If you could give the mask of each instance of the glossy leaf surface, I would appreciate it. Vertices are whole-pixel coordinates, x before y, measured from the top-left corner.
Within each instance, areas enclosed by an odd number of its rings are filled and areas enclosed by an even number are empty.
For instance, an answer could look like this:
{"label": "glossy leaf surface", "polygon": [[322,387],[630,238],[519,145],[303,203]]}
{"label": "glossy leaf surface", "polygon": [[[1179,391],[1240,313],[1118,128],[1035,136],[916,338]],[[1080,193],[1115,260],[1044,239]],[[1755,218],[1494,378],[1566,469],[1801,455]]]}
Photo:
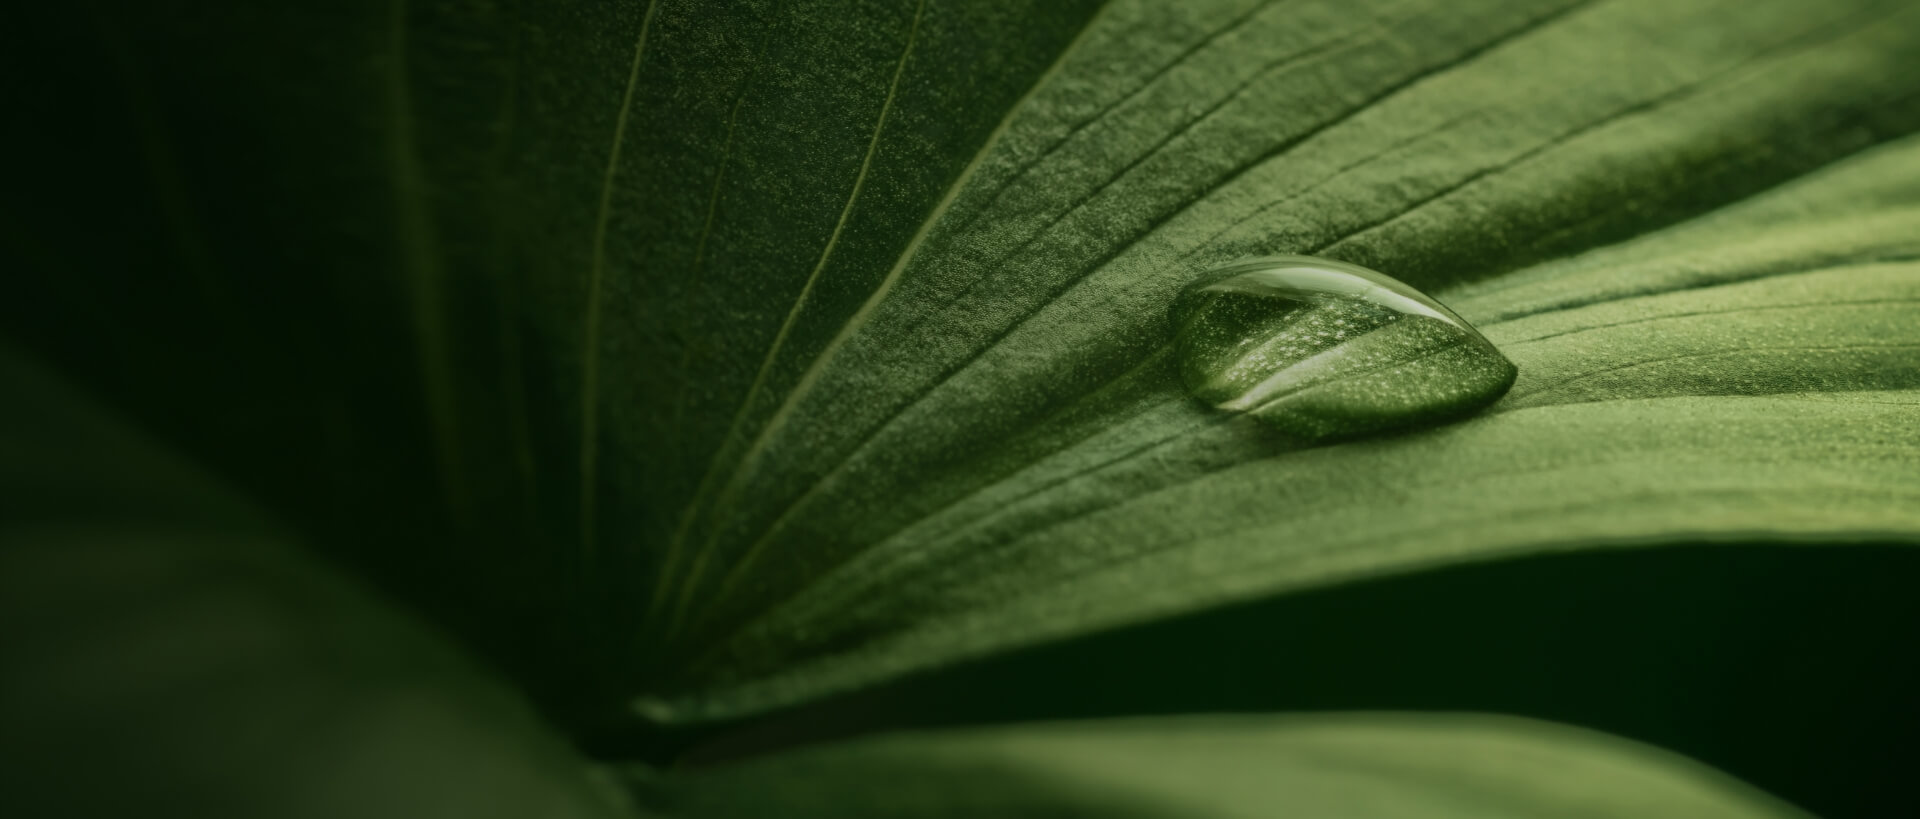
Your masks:
{"label": "glossy leaf surface", "polygon": [[[1475,561],[1663,544],[1792,543],[1819,550],[1920,541],[1920,365],[1920,74],[1920,10],[1905,2],[1774,0],[1003,2],[301,2],[228,9],[169,1],[32,8],[7,32],[26,65],[62,67],[57,84],[14,71],[22,158],[1,231],[10,272],[3,335],[286,522],[283,533],[403,600],[502,670],[571,738],[700,730],[970,662],[1239,603]],[[1220,263],[1305,253],[1386,271],[1459,312],[1519,369],[1510,393],[1459,424],[1318,446],[1193,402],[1181,382],[1165,319],[1179,289]],[[1275,631],[1331,627],[1276,620]]]}
{"label": "glossy leaf surface", "polygon": [[1582,817],[1630,816],[1717,819],[1805,816],[1800,812],[1682,758],[1601,735],[1528,721],[1478,715],[1344,714],[1307,717],[1244,715],[1034,725],[936,734],[907,734],[808,751],[672,781],[643,780],[637,789],[644,801],[690,815],[752,817],[778,812],[853,817],[1023,817],[1084,816],[1249,819],[1287,813],[1355,819]]}

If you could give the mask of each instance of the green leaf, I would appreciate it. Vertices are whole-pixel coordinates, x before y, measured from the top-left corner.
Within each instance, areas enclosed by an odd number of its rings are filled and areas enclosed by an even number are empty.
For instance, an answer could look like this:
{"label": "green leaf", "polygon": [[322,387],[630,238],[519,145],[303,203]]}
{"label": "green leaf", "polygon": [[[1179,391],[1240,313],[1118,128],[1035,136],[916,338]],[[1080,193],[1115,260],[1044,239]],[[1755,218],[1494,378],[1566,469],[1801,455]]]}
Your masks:
{"label": "green leaf", "polygon": [[[0,226],[13,276],[0,308],[3,333],[256,498],[307,545],[377,582],[503,668],[577,739],[632,717],[685,725],[752,716],[988,656],[1244,601],[1469,561],[1623,546],[1705,542],[1910,543],[1915,539],[1915,243],[1920,10],[1904,2],[1784,0],[1252,0],[1010,3],[319,1],[226,9],[165,0],[31,8],[8,52],[65,71],[14,95],[27,147]],[[1172,377],[1164,318],[1173,293],[1217,263],[1272,253],[1313,253],[1370,266],[1435,294],[1482,329],[1521,369],[1506,400],[1460,425],[1307,449],[1192,402]]]}
{"label": "green leaf", "polygon": [[893,736],[804,751],[675,779],[639,778],[640,799],[682,816],[711,817],[784,815],[854,817],[1025,817],[1029,816],[1226,817],[1314,816],[1383,819],[1387,817],[1799,817],[1805,814],[1682,757],[1604,735],[1524,720],[1476,715],[1345,714],[1307,717],[1244,715],[1048,724]]}
{"label": "green leaf", "polygon": [[23,816],[421,817],[615,817],[632,815],[608,782],[535,721],[521,697],[482,673],[441,638],[291,545],[283,530],[204,473],[171,455],[8,348],[0,349],[0,563],[0,711],[5,813]]}
{"label": "green leaf", "polygon": [[[1244,17],[1150,4],[1109,5],[1014,112],[891,273],[790,383],[760,389],[783,398],[729,437],[668,547],[666,585],[677,603],[651,621],[672,669],[638,705],[664,722],[739,717],[999,652],[1244,600],[1461,561],[1572,549],[1721,540],[1911,541],[1920,531],[1911,435],[1919,380],[1913,204],[1920,145],[1908,140],[1848,156],[1920,125],[1915,82],[1892,67],[1920,42],[1920,15],[1902,6],[1618,2],[1515,11],[1494,5],[1394,6],[1373,16],[1247,5]],[[1299,251],[1356,261],[1430,290],[1485,332],[1521,369],[1511,395],[1477,419],[1427,432],[1307,449],[1190,400],[1172,373],[1164,315],[1175,292],[1208,266],[1246,256]],[[1170,52],[1131,80],[1091,78],[1151,42]]]}

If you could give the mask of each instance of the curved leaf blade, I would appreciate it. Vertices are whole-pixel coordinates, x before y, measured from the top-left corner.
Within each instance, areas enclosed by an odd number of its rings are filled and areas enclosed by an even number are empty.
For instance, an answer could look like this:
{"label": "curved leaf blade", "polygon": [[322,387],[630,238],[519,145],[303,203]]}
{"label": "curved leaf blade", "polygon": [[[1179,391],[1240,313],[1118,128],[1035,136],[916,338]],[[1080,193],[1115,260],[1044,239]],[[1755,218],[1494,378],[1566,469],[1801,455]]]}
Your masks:
{"label": "curved leaf blade", "polygon": [[597,819],[633,815],[615,790],[538,723],[519,695],[482,672],[441,638],[291,545],[279,526],[205,474],[150,442],[10,349],[0,348],[0,381],[8,398],[0,410],[0,618],[0,718],[7,726],[0,747],[5,772],[0,801],[11,815],[294,817],[534,816]]}
{"label": "curved leaf blade", "polygon": [[1532,721],[1475,715],[1399,714],[1342,714],[1310,717],[1230,716],[1049,724],[890,736],[825,747],[691,775],[680,782],[639,778],[636,789],[643,802],[690,817],[760,816],[917,817],[1098,815],[1144,819],[1151,817],[1242,818],[1299,815],[1386,819],[1390,817],[1801,817],[1804,813],[1684,758],[1600,734]]}
{"label": "curved leaf blade", "polygon": [[1920,219],[1911,203],[1920,169],[1920,142],[1903,140],[1696,220],[1458,291],[1447,303],[1480,326],[1522,370],[1512,393],[1483,416],[1448,428],[1301,451],[1243,420],[1210,414],[1185,397],[1163,358],[1153,358],[1061,414],[927,488],[942,501],[754,621],[703,658],[704,692],[641,701],[656,719],[694,720],[750,713],[985,654],[1212,606],[1375,574],[1538,551],[1710,540],[1911,541],[1920,536],[1913,432],[1920,382],[1920,270],[1910,238]]}

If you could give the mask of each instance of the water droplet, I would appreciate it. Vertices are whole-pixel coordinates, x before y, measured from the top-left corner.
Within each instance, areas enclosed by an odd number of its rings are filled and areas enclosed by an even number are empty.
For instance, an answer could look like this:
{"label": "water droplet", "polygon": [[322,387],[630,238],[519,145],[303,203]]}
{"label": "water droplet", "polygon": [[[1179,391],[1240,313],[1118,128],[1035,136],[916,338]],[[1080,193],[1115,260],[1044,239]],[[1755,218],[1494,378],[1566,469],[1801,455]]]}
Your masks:
{"label": "water droplet", "polygon": [[1222,410],[1244,413],[1309,441],[1346,437],[1392,428],[1432,424],[1464,415],[1496,401],[1514,382],[1518,369],[1469,324],[1430,297],[1397,280],[1357,265],[1303,255],[1243,260],[1211,270],[1181,291],[1171,310],[1182,379],[1193,396]]}

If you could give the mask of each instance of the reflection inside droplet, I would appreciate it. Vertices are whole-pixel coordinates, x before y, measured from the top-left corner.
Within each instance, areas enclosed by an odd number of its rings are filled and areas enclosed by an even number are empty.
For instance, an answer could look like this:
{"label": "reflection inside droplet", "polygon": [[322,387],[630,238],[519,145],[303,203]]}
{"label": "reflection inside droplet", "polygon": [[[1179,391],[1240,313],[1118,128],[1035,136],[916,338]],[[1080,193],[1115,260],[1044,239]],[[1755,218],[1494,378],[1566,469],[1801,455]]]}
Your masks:
{"label": "reflection inside droplet", "polygon": [[1312,440],[1352,436],[1389,428],[1432,424],[1467,414],[1498,399],[1513,383],[1518,369],[1477,331],[1438,302],[1399,281],[1357,265],[1302,255],[1244,260],[1211,270],[1181,291],[1171,310],[1182,379],[1193,396],[1220,409],[1248,414],[1296,436]]}

